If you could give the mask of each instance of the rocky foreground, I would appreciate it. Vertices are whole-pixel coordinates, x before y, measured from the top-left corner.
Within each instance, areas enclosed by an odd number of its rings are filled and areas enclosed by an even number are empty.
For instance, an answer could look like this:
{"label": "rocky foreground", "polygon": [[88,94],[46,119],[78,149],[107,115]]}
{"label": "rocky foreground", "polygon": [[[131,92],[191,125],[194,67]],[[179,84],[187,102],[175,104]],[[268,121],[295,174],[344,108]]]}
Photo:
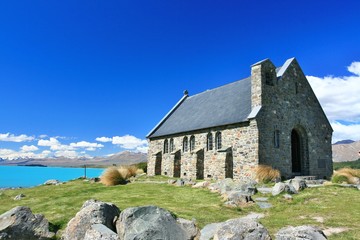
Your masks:
{"label": "rocky foreground", "polygon": [[[154,206],[142,206],[129,208],[122,210],[116,205],[91,199],[85,202],[77,214],[69,221],[65,230],[55,234],[63,240],[83,239],[87,240],[104,239],[110,240],[115,239],[169,239],[174,240],[181,239],[197,239],[204,240],[211,239],[220,240],[243,239],[271,239],[268,230],[258,221],[264,215],[255,213],[244,217],[228,220],[224,222],[208,224],[202,229],[198,228],[195,220],[190,220],[179,218],[167,210]],[[180,186],[191,185],[195,188],[207,188],[220,194],[224,197],[227,206],[242,206],[250,202],[255,202],[262,208],[272,207],[265,199],[251,198],[258,190],[274,195],[286,192],[284,196],[290,198],[294,194],[311,185],[321,185],[323,181],[306,181],[302,179],[293,179],[285,183],[278,183],[272,188],[256,188],[253,183],[242,184],[234,182],[230,179],[221,180],[216,183],[203,182],[197,183],[180,179],[176,181],[169,179],[169,184]],[[49,221],[40,214],[33,214],[30,208],[19,205],[0,216],[0,239],[24,239],[28,240],[37,239],[54,239],[55,233],[49,231]],[[310,226],[289,226],[279,230],[275,235],[275,239],[283,240],[302,239],[328,239],[323,231],[316,227]]]}

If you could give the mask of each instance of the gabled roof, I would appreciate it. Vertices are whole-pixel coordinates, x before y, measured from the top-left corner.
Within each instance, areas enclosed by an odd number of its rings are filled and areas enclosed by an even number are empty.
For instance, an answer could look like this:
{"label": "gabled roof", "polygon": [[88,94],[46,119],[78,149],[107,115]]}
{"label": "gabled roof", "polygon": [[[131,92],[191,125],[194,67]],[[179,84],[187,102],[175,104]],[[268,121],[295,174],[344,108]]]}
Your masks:
{"label": "gabled roof", "polygon": [[250,77],[226,85],[191,96],[185,98],[183,97],[178,103],[148,135],[148,138],[163,136],[173,134],[224,125],[246,121],[251,111],[251,81]]}
{"label": "gabled roof", "polygon": [[[262,107],[260,106],[251,109],[251,77],[249,77],[244,79],[210,90],[192,96],[184,95],[178,102],[152,130],[148,133],[147,138],[157,137],[192,131],[231,124],[243,122],[255,117]],[[280,79],[294,59],[295,58],[290,58],[281,67],[276,68],[277,76]],[[265,59],[253,65],[261,64]]]}

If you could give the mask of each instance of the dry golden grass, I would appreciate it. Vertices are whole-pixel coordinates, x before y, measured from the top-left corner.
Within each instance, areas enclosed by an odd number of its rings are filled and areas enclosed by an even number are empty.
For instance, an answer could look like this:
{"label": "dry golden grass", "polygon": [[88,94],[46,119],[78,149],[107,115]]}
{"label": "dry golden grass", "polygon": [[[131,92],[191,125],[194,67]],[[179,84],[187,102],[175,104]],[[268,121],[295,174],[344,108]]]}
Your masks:
{"label": "dry golden grass", "polygon": [[352,184],[358,184],[359,182],[360,174],[360,170],[356,169],[346,168],[342,168],[340,169],[334,172],[334,173],[332,177],[332,181],[336,183],[340,183],[344,182]]}
{"label": "dry golden grass", "polygon": [[129,178],[130,178],[137,175],[135,174],[139,174],[138,171],[142,169],[137,169],[137,167],[135,166],[120,166],[119,168],[113,167],[111,167],[105,170],[105,171],[100,178],[102,183],[107,186],[112,186],[120,184],[125,184]]}
{"label": "dry golden grass", "polygon": [[136,175],[139,175],[144,173],[144,170],[142,169],[137,169],[136,171]]}
{"label": "dry golden grass", "polygon": [[258,182],[260,182],[267,183],[267,182],[279,180],[281,177],[280,171],[271,167],[272,166],[263,165],[259,165],[256,169],[256,178]]}

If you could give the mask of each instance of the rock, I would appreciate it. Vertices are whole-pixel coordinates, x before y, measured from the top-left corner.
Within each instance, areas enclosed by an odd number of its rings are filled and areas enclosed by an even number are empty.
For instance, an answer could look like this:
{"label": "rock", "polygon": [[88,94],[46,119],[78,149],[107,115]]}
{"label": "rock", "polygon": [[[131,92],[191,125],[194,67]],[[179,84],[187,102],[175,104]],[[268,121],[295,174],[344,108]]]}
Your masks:
{"label": "rock", "polygon": [[26,196],[24,194],[20,194],[18,195],[13,199],[16,200],[20,200]]}
{"label": "rock", "polygon": [[210,184],[210,182],[206,181],[202,181],[204,182],[199,182],[192,186],[194,188],[205,188],[209,186]]}
{"label": "rock", "polygon": [[233,202],[238,206],[249,202],[253,202],[253,201],[250,194],[245,193],[241,191],[232,191],[227,193],[227,200]]}
{"label": "rock", "polygon": [[197,227],[195,223],[195,220],[192,220],[192,221],[181,218],[179,218],[178,217],[177,222],[187,233],[189,237],[189,239],[198,239],[200,235],[200,231]]}
{"label": "rock", "polygon": [[257,205],[262,209],[267,209],[272,207],[272,204],[267,202],[256,202]]}
{"label": "rock", "polygon": [[259,197],[254,199],[256,200],[254,201],[261,202],[267,202],[268,200],[268,198],[266,197]]}
{"label": "rock", "polygon": [[195,185],[197,183],[195,182],[191,179],[183,179],[184,183],[184,185],[191,186]]}
{"label": "rock", "polygon": [[272,188],[266,187],[261,187],[257,188],[258,191],[263,194],[267,194],[272,193]]}
{"label": "rock", "polygon": [[116,227],[119,238],[123,240],[138,239],[169,239],[176,240],[193,239],[192,234],[187,232],[190,229],[185,229],[182,223],[178,223],[171,213],[161,208],[154,206],[143,206],[141,207],[127,208],[121,213],[119,218],[116,223]]}
{"label": "rock", "polygon": [[91,199],[85,202],[82,207],[80,211],[77,213],[75,217],[70,220],[67,226],[63,235],[63,240],[68,240],[83,239],[86,233],[91,227],[94,224],[102,224],[111,230],[116,231],[115,222],[119,215],[120,211],[115,205],[111,203],[107,203]]}
{"label": "rock", "polygon": [[94,178],[90,178],[89,181],[91,183],[95,183],[100,182],[100,178],[98,177],[92,177]]}
{"label": "rock", "polygon": [[53,238],[55,234],[49,231],[49,223],[47,219],[43,215],[39,214],[34,215],[29,207],[18,206],[0,215],[0,239],[13,239],[22,240],[49,239]]}
{"label": "rock", "polygon": [[118,235],[114,232],[102,224],[93,224],[90,229],[87,230],[85,234],[84,240],[99,240],[97,239],[106,240],[116,240],[118,239]]}
{"label": "rock", "polygon": [[322,240],[327,239],[327,238],[323,232],[318,228],[311,226],[301,226],[295,227],[289,226],[291,227],[286,227],[279,230],[275,235],[275,239],[278,240],[299,240],[297,239],[306,240]]}
{"label": "rock", "polygon": [[289,193],[292,194],[296,194],[297,192],[295,188],[290,184],[286,184],[281,182],[277,182],[279,183],[276,183],[272,189],[272,195],[274,196],[278,195],[283,192]]}
{"label": "rock", "polygon": [[298,192],[305,189],[306,187],[307,189],[307,185],[305,180],[303,179],[297,178],[293,178],[295,179],[291,179],[289,183],[290,184],[294,187],[294,189]]}
{"label": "rock", "polygon": [[176,183],[176,180],[174,179],[169,179],[168,182],[169,185],[172,185]]}
{"label": "rock", "polygon": [[246,183],[248,184],[244,184],[240,185],[240,190],[246,193],[251,195],[255,195],[258,191],[255,185],[255,183]]}
{"label": "rock", "polygon": [[358,190],[360,190],[360,184],[358,185],[357,186]]}
{"label": "rock", "polygon": [[201,230],[200,239],[198,240],[208,240],[213,239],[214,235],[217,230],[222,224],[223,223],[212,223],[207,225]]}
{"label": "rock", "polygon": [[44,184],[45,185],[58,185],[62,184],[62,182],[58,180],[52,179],[51,180],[47,180]]}
{"label": "rock", "polygon": [[214,235],[214,240],[240,240],[244,239],[249,240],[272,240],[266,228],[255,220],[247,218],[239,218],[237,219],[232,219],[225,222],[217,229]]}
{"label": "rock", "polygon": [[292,196],[288,194],[284,194],[283,197],[287,200],[291,200],[294,198]]}
{"label": "rock", "polygon": [[176,186],[184,186],[185,185],[185,181],[182,179],[178,179],[175,183]]}

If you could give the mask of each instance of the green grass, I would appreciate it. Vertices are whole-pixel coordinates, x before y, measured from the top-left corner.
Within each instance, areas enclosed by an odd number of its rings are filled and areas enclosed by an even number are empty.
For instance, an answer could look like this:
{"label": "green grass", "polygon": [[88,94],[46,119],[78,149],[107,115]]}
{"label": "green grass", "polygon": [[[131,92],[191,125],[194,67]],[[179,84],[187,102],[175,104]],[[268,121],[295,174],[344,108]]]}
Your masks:
{"label": "green grass", "polygon": [[348,167],[346,168],[360,169],[360,159],[359,159],[355,161],[345,162],[334,162],[333,165],[333,169],[336,170],[341,169],[339,168],[344,168]]}
{"label": "green grass", "polygon": [[[273,204],[272,208],[264,210],[259,208],[256,204],[241,208],[229,208],[224,206],[220,196],[205,189],[195,189],[188,187],[177,187],[162,183],[169,178],[159,176],[154,178],[144,177],[133,183],[122,185],[107,187],[99,183],[91,183],[80,180],[73,181],[57,186],[41,186],[32,188],[0,191],[0,214],[18,205],[29,206],[34,213],[42,213],[51,222],[53,230],[64,229],[68,221],[77,213],[84,202],[91,198],[114,203],[122,210],[129,207],[148,205],[157,205],[170,211],[179,217],[190,219],[195,218],[200,228],[210,223],[224,221],[228,219],[244,216],[251,212],[265,213],[265,217],[259,221],[271,232],[272,236],[281,228],[288,225],[296,226],[306,224],[316,225],[322,228],[333,227],[349,227],[350,231],[332,236],[328,239],[360,239],[360,190],[333,186],[329,186],[318,188],[306,189],[299,194],[293,196],[293,201],[286,201],[282,196],[270,197],[269,202]],[[19,201],[12,200],[19,193],[26,194],[25,198]],[[312,217],[324,217],[324,223],[317,223]],[[253,197],[263,196],[261,193]]]}

